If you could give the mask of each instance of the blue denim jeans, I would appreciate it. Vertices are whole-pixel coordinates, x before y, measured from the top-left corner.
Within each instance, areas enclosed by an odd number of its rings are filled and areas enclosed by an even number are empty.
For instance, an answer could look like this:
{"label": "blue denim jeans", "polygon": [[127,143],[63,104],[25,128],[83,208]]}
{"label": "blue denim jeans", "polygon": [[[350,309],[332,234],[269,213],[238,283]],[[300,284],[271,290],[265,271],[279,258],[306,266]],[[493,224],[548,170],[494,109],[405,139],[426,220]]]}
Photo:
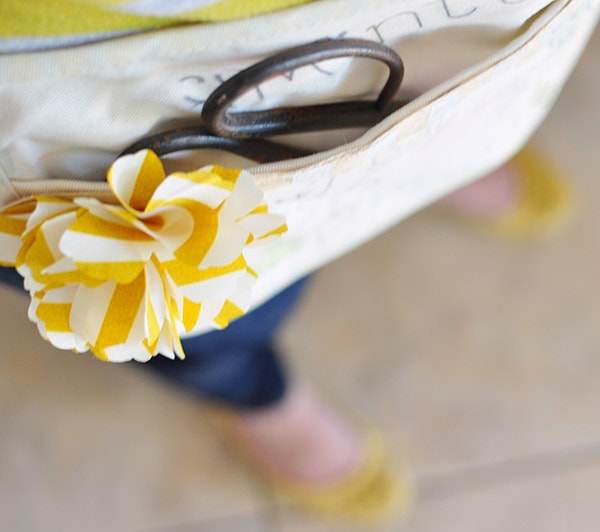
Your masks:
{"label": "blue denim jeans", "polygon": [[184,339],[182,343],[186,356],[185,360],[170,360],[163,357],[155,357],[146,365],[183,386],[209,398],[239,408],[261,408],[277,402],[284,394],[286,387],[285,369],[273,344],[273,336],[279,326],[292,309],[300,296],[306,280],[301,280],[292,285],[261,306],[230,324],[226,329],[211,332],[198,336]]}
{"label": "blue denim jeans", "polygon": [[[224,330],[214,331],[195,337],[187,338],[182,341],[186,356],[185,360],[170,360],[159,356],[140,366],[146,367],[201,396],[240,409],[262,408],[276,402],[285,394],[286,384],[285,371],[273,343],[274,333],[296,303],[305,284],[305,280],[301,280],[286,289],[261,306],[232,323]],[[22,279],[13,268],[0,268],[0,281],[22,289]]]}

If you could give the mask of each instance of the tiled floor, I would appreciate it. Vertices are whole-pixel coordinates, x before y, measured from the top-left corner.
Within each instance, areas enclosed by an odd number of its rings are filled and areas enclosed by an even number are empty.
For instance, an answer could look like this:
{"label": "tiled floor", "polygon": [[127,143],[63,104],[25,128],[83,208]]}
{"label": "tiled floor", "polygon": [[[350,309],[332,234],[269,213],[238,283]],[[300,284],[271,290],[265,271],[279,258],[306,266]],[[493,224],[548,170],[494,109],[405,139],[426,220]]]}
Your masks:
{"label": "tiled floor", "polygon": [[[555,240],[527,245],[489,239],[445,223],[430,212],[421,213],[324,270],[316,278],[297,314],[281,335],[294,366],[380,426],[413,469],[420,489],[420,502],[408,523],[388,528],[399,532],[591,532],[600,529],[600,302],[600,213],[596,203],[600,195],[600,100],[600,35],[598,31],[558,104],[534,140],[571,174],[580,191],[581,211],[570,231]],[[91,357],[59,353],[42,342],[25,318],[27,300],[20,294],[1,287],[0,428],[0,530],[8,532],[239,532],[311,532],[364,529],[325,524],[276,505],[227,453],[206,424],[205,411],[180,392],[157,383],[140,368],[97,363]]]}

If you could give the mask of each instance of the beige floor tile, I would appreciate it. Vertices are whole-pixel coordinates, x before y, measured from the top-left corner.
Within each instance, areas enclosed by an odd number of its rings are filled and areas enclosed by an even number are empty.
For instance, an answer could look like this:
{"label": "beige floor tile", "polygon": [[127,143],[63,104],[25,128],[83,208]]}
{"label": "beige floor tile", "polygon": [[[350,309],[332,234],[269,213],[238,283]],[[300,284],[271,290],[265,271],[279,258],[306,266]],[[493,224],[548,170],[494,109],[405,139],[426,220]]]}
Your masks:
{"label": "beige floor tile", "polygon": [[330,522],[312,518],[309,516],[291,513],[283,514],[281,521],[281,525],[277,532],[393,532],[399,529],[399,525],[377,525],[371,524],[361,525]]}
{"label": "beige floor tile", "polygon": [[168,530],[175,526],[231,514],[251,514],[265,507],[264,496],[233,461],[206,425],[206,416],[194,401],[144,374],[142,367],[127,367],[96,362],[88,355],[79,356],[56,351],[39,339],[34,327],[26,321],[26,297],[2,287],[0,293],[3,303],[0,336],[3,340],[0,366],[0,530],[11,532],[125,531],[161,529]]}
{"label": "beige floor tile", "polygon": [[202,521],[174,527],[170,526],[166,527],[147,529],[143,532],[279,532],[280,528],[277,517],[268,512],[255,512],[247,514],[234,514],[230,516],[222,518],[205,520]]}
{"label": "beige floor tile", "polygon": [[507,485],[483,488],[475,492],[459,493],[453,496],[423,502],[419,509],[406,524],[405,529],[414,532],[503,532],[596,532],[600,523],[600,462],[596,466],[573,470],[557,475],[542,475]]}

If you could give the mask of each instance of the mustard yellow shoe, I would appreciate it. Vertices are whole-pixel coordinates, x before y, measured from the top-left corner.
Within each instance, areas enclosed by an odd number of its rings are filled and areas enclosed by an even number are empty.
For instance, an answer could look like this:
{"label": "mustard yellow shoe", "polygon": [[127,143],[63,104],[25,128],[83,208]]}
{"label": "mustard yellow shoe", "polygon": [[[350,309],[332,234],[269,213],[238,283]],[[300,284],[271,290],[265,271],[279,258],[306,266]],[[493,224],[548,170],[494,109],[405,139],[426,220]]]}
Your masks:
{"label": "mustard yellow shoe", "polygon": [[575,202],[575,197],[572,187],[556,168],[537,152],[527,146],[508,163],[513,170],[518,188],[518,199],[516,204],[510,211],[500,215],[482,215],[464,214],[453,212],[451,216],[476,230],[497,236],[516,239],[542,238],[554,236],[566,227],[573,217]]}
{"label": "mustard yellow shoe", "polygon": [[289,504],[303,511],[323,517],[355,523],[370,524],[396,522],[406,516],[412,506],[414,497],[412,484],[408,475],[393,463],[381,435],[371,428],[362,430],[360,444],[362,452],[362,460],[358,467],[346,477],[333,483],[324,485],[305,484],[289,478],[269,467],[248,448],[232,421],[227,411],[212,414],[212,418],[224,439],[225,443],[242,462],[249,467],[259,479],[280,502]]}

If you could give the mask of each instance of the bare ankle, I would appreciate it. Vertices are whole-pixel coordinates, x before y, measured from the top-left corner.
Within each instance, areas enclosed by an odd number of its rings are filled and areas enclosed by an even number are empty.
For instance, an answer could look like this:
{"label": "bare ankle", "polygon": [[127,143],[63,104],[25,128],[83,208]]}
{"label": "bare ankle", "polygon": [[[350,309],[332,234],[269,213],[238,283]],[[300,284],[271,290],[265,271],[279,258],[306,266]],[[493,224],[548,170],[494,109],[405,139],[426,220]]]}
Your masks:
{"label": "bare ankle", "polygon": [[271,407],[252,412],[237,413],[239,431],[249,447],[248,449],[272,469],[303,482],[320,483],[331,482],[350,473],[359,462],[360,454],[360,445],[358,435],[340,414],[314,394],[310,389],[298,387],[291,390],[280,403]]}

